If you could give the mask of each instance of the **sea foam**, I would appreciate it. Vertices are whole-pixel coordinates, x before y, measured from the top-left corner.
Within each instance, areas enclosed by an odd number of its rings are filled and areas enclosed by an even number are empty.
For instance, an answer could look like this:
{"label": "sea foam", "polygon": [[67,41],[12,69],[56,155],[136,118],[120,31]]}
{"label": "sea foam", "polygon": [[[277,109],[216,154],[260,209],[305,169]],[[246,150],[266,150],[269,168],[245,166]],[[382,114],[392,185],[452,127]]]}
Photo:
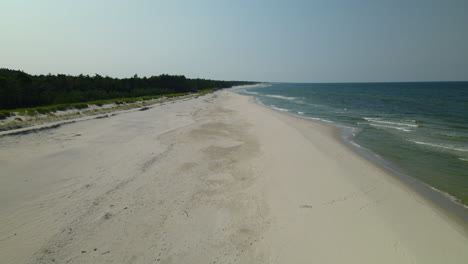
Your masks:
{"label": "sea foam", "polygon": [[468,152],[468,149],[455,147],[454,146],[446,145],[437,144],[425,142],[412,140],[409,140],[409,141],[417,144],[430,146],[438,148],[446,149],[451,150],[463,152]]}
{"label": "sea foam", "polygon": [[287,109],[277,107],[273,105],[270,105],[270,107],[278,111],[287,112],[289,112],[289,110]]}
{"label": "sea foam", "polygon": [[413,124],[404,123],[400,122],[389,121],[380,119],[381,118],[372,118],[364,117],[362,118],[369,122],[379,123],[386,124],[401,126],[414,127],[420,127],[418,126],[420,125],[414,124],[416,122],[413,120],[407,120],[409,121],[413,121]]}
{"label": "sea foam", "polygon": [[406,132],[411,132],[412,130],[405,128],[392,126],[376,124],[371,123],[368,125],[370,125],[374,127],[381,128],[385,128],[394,129]]}
{"label": "sea foam", "polygon": [[279,99],[288,100],[296,100],[301,98],[294,97],[290,97],[278,95],[267,94],[263,96],[273,98]]}

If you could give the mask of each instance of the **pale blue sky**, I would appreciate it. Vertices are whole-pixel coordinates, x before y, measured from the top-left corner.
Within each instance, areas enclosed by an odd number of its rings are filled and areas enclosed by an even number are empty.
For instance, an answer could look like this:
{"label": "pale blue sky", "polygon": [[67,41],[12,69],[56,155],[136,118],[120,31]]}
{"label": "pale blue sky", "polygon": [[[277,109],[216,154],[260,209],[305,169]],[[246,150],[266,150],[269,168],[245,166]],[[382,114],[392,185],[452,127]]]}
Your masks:
{"label": "pale blue sky", "polygon": [[415,1],[341,0],[312,1],[222,0],[165,1],[81,0],[0,0],[0,67],[20,69],[30,73],[100,74],[118,77],[159,75],[165,73],[215,79],[301,82],[415,81],[468,80],[468,0]]}

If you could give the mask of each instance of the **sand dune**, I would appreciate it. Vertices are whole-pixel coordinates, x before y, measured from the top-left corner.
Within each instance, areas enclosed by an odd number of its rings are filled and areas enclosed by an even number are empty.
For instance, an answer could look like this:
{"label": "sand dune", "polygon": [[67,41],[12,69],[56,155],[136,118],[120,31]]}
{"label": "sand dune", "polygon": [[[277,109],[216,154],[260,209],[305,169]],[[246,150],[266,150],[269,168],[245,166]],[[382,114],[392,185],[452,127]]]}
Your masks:
{"label": "sand dune", "polygon": [[143,111],[134,111],[105,118],[78,122],[30,134],[0,137],[0,258],[2,263],[464,263],[468,260],[468,238],[466,224],[457,222],[383,170],[356,154],[337,139],[338,129],[284,115],[257,105],[249,98],[226,91],[219,92],[189,100],[169,103]]}

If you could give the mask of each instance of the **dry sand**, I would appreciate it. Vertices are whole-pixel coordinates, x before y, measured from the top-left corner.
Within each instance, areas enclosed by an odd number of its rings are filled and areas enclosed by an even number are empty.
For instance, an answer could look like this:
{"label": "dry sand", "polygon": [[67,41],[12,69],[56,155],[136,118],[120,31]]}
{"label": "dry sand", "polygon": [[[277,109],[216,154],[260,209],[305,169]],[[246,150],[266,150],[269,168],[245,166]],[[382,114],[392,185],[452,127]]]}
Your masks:
{"label": "dry sand", "polygon": [[466,223],[457,222],[380,168],[355,153],[337,139],[337,129],[284,115],[254,104],[250,98],[223,91],[193,99],[166,104],[144,111],[135,111],[106,118],[79,122],[48,130],[22,135],[0,137],[0,263],[468,263],[468,239]]}

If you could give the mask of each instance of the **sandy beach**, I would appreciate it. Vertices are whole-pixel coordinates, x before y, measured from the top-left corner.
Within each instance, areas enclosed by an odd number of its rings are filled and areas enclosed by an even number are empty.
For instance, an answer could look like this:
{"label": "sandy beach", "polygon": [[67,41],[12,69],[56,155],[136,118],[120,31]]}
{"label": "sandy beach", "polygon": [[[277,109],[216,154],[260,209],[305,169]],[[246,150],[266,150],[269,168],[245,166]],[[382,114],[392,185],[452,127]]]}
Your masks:
{"label": "sandy beach", "polygon": [[208,95],[156,105],[144,111],[131,111],[100,119],[86,120],[28,134],[0,137],[0,262],[7,263],[468,263],[468,225],[462,221],[458,221],[376,165],[358,154],[339,140],[339,129],[286,115],[255,104],[251,98],[223,90]]}

